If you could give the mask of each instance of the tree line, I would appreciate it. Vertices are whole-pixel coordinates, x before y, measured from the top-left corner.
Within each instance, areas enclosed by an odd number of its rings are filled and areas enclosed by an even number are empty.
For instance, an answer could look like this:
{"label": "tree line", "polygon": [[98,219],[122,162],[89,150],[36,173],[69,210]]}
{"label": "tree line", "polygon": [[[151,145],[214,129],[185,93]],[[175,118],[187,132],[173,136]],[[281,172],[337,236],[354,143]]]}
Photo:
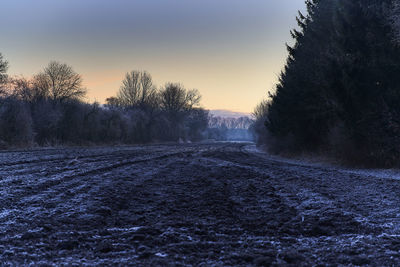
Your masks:
{"label": "tree line", "polygon": [[296,44],[287,47],[289,55],[274,92],[269,95],[269,100],[262,102],[255,110],[256,121],[255,126],[259,142],[267,143],[270,150],[277,153],[284,152],[294,153],[305,152],[316,152],[332,155],[345,162],[373,166],[388,166],[399,165],[400,155],[400,85],[399,6],[399,1],[387,0],[306,0],[307,14],[299,13],[297,17],[298,28],[290,32]]}
{"label": "tree line", "polygon": [[254,120],[246,116],[241,117],[237,118],[228,117],[214,116],[210,115],[209,117],[208,130],[207,128],[208,139],[220,141],[253,141],[254,137],[252,132],[252,127]]}
{"label": "tree line", "polygon": [[129,144],[162,141],[197,141],[207,137],[206,130],[208,123],[208,111],[200,107],[201,96],[197,90],[188,90],[180,83],[168,83],[164,86],[159,88],[154,85],[151,75],[144,71],[132,71],[127,73],[116,96],[108,98],[103,106],[98,103],[88,103],[84,101],[87,91],[84,87],[82,76],[74,71],[72,67],[66,64],[55,61],[50,62],[43,70],[29,79],[22,77],[11,77],[7,75],[8,63],[0,53],[0,146],[4,148],[12,146],[26,146],[112,144]]}

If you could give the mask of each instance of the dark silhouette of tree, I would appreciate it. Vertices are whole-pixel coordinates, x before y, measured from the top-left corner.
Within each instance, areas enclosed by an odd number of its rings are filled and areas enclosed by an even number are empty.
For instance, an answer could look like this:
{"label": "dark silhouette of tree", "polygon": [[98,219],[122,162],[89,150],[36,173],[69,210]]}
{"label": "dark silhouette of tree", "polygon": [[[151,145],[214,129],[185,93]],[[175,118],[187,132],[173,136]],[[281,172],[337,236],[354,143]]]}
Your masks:
{"label": "dark silhouette of tree", "polygon": [[146,105],[151,105],[156,95],[156,89],[153,84],[151,75],[147,71],[142,72],[138,71],[132,71],[128,73],[127,72],[124,80],[122,81],[122,85],[118,93],[118,102],[122,105],[128,107],[142,107]]}
{"label": "dark silhouette of tree", "polygon": [[296,42],[294,46],[288,46],[289,56],[268,109],[267,125],[270,132],[276,139],[286,144],[280,147],[293,151],[304,150],[314,151],[327,148],[331,150],[332,133],[340,133],[341,137],[336,139],[346,140],[347,148],[351,144],[353,151],[358,151],[358,160],[375,164],[391,165],[400,157],[400,109],[398,104],[400,99],[400,47],[394,43],[393,29],[388,21],[392,5],[392,0],[349,0],[325,1],[307,0],[308,15],[299,14],[298,19],[299,30],[292,30],[292,35]]}
{"label": "dark silhouette of tree", "polygon": [[106,103],[105,105],[110,108],[117,108],[121,106],[120,99],[117,97],[109,97],[106,99]]}
{"label": "dark silhouette of tree", "polygon": [[33,81],[24,77],[13,77],[8,80],[9,86],[10,88],[11,86],[11,91],[10,93],[17,98],[30,103],[34,101],[38,97],[37,92],[33,86]]}
{"label": "dark silhouette of tree", "polygon": [[263,121],[263,125],[265,123],[267,119],[269,103],[267,100],[264,100],[258,104],[254,109],[253,113],[252,113],[256,120],[258,120]]}
{"label": "dark silhouette of tree", "polygon": [[160,108],[166,118],[167,122],[165,133],[167,139],[176,140],[185,137],[185,128],[184,121],[189,118],[194,109],[198,107],[201,97],[199,93],[196,89],[188,90],[184,88],[181,84],[175,83],[167,83],[164,88],[161,89],[159,93]]}
{"label": "dark silhouette of tree", "polygon": [[201,98],[200,94],[199,94],[198,90],[194,89],[190,90],[186,90],[183,86],[177,83],[167,83],[163,90],[161,90],[160,95],[161,107],[167,112],[171,114],[176,114],[183,111],[191,109],[199,105]]}
{"label": "dark silhouette of tree", "polygon": [[6,77],[7,62],[0,58],[2,68],[0,72],[3,78],[3,91],[0,95],[0,148],[16,145],[21,146],[28,146],[34,144],[43,145],[76,144],[74,145],[95,144],[145,143],[155,141],[176,141],[180,139],[184,141],[199,140],[205,137],[204,133],[208,123],[208,112],[199,107],[200,96],[197,90],[187,90],[180,86],[172,89],[173,85],[159,91],[153,84],[151,77],[147,72],[132,72],[127,74],[117,97],[109,97],[104,106],[97,103],[90,104],[82,101],[85,91],[82,87],[82,78],[70,66],[56,62],[52,62],[41,72],[32,79],[27,79],[23,77]]}
{"label": "dark silhouette of tree", "polygon": [[253,124],[252,124],[250,129],[253,133],[255,136],[256,142],[260,144],[266,144],[268,141],[268,132],[266,128],[266,125],[268,125],[268,117],[269,101],[265,100],[263,100],[256,106],[253,112],[253,115],[255,119]]}
{"label": "dark silhouette of tree", "polygon": [[13,97],[9,97],[5,99],[2,99],[1,103],[0,112],[0,140],[3,145],[3,141],[8,145],[29,145],[33,142],[32,120],[28,105],[21,101],[19,101]]}
{"label": "dark silhouette of tree", "polygon": [[205,135],[204,131],[208,126],[208,119],[209,113],[203,109],[199,108],[193,108],[189,113],[185,121],[185,128],[187,128],[186,133],[187,133],[185,137],[188,140],[194,141],[198,141],[204,139]]}
{"label": "dark silhouette of tree", "polygon": [[35,88],[37,96],[47,97],[53,100],[61,102],[68,100],[75,99],[79,99],[83,98],[86,94],[86,89],[83,88],[82,83],[82,77],[72,69],[72,67],[66,64],[60,63],[56,61],[52,61],[42,72],[38,74],[34,77],[33,86]]}

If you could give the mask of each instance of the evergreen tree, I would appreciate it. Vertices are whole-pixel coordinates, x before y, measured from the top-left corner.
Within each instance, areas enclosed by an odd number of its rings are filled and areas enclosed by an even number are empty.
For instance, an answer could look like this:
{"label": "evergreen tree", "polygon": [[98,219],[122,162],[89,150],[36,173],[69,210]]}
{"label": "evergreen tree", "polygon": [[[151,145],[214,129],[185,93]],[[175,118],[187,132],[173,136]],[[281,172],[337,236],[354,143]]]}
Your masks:
{"label": "evergreen tree", "polygon": [[293,148],[304,149],[309,149],[322,142],[334,117],[335,104],[326,88],[329,83],[332,83],[332,77],[329,72],[331,63],[327,55],[330,51],[330,36],[326,33],[332,29],[332,11],[335,1],[313,1],[309,0],[307,2],[308,15],[304,16],[300,13],[297,19],[301,31],[294,30],[291,35],[297,40],[293,47],[287,46],[289,54],[285,68],[282,73],[274,95],[272,95],[272,101],[268,113],[268,127],[272,134],[278,137],[284,137],[291,136],[293,139]]}
{"label": "evergreen tree", "polygon": [[392,29],[386,20],[393,1],[387,0],[322,0],[318,1],[307,1],[308,15],[298,14],[299,31],[291,31],[297,43],[292,47],[288,47],[289,54],[287,62],[269,107],[267,126],[272,135],[281,141],[291,137],[290,150],[316,150],[329,147],[331,131],[340,125],[345,136],[359,153],[358,159],[379,164],[393,164],[400,156],[400,108],[398,104],[400,99],[400,48],[393,43]]}

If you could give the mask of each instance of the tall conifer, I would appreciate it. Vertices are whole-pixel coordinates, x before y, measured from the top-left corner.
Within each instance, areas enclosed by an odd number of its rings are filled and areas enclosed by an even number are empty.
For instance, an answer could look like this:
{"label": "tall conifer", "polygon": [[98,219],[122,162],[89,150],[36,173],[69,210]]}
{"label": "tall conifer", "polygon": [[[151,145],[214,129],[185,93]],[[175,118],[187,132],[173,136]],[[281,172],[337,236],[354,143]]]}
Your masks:
{"label": "tall conifer", "polygon": [[339,125],[344,136],[359,153],[358,157],[362,160],[379,164],[393,164],[400,156],[400,93],[400,47],[393,42],[392,29],[387,17],[392,4],[392,0],[325,0],[313,1],[306,1],[308,15],[299,14],[298,19],[299,29],[291,32],[295,42],[292,47],[288,46],[289,56],[272,99],[268,112],[267,128],[279,140],[291,140],[288,149],[293,150],[316,150],[329,148],[331,132]]}

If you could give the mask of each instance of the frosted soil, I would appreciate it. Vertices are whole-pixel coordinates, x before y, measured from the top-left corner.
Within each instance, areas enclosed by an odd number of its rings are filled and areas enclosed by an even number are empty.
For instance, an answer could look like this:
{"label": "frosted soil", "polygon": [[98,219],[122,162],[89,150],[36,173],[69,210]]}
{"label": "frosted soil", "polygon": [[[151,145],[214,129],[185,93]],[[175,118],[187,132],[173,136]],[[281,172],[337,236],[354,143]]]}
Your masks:
{"label": "frosted soil", "polygon": [[387,172],[380,177],[379,172],[355,171],[320,165],[284,160],[261,153],[250,143],[216,143],[208,144],[156,145],[127,147],[49,149],[0,152],[0,260],[2,265],[61,265],[145,265],[150,266],[187,265],[220,265],[237,266],[260,265],[268,266],[351,265],[370,265],[385,266],[400,265],[400,182],[395,171]]}

